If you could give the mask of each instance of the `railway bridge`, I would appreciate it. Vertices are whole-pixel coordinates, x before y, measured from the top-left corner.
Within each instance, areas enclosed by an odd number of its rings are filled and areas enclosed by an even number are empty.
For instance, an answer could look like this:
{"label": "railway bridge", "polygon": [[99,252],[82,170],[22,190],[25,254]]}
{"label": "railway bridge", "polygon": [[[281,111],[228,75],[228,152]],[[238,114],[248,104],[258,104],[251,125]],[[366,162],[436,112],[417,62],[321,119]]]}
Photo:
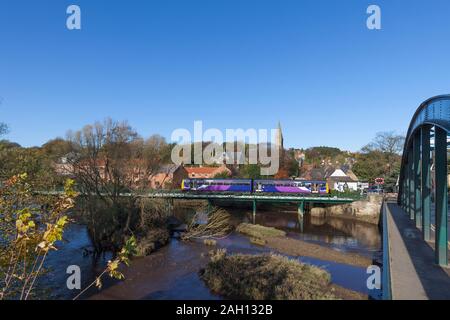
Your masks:
{"label": "railway bridge", "polygon": [[167,191],[169,192],[153,192],[139,195],[139,197],[168,199],[203,200],[210,202],[214,200],[222,200],[226,201],[251,203],[253,208],[253,217],[255,217],[257,209],[257,203],[294,203],[297,205],[299,217],[303,217],[304,213],[304,207],[305,203],[326,204],[342,204],[354,202],[354,198],[321,196],[309,196],[290,194],[272,194],[268,193],[262,194],[254,193],[250,194],[242,193],[243,194],[235,193],[193,193],[173,192]]}

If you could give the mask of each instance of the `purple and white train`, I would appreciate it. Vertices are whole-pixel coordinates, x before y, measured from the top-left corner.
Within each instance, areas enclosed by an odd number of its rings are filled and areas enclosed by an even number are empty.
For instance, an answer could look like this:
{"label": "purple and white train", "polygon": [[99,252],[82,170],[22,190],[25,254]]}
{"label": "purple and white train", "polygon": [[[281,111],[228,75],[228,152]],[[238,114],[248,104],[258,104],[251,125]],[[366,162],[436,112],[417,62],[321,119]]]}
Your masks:
{"label": "purple and white train", "polygon": [[245,179],[182,179],[181,189],[184,191],[199,192],[225,192],[248,193],[283,193],[306,194],[315,194],[324,195],[329,193],[328,185],[326,181],[298,180]]}

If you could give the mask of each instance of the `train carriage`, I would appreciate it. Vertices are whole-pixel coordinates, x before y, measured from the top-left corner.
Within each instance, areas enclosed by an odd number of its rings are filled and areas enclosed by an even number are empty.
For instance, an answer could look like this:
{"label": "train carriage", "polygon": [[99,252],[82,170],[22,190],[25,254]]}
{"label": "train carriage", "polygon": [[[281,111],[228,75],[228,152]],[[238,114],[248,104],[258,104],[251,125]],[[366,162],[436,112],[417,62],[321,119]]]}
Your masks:
{"label": "train carriage", "polygon": [[308,194],[329,194],[328,186],[326,181],[295,180],[269,180],[271,179],[261,180],[255,179],[253,182],[253,188],[254,192],[271,193],[285,193]]}
{"label": "train carriage", "polygon": [[251,193],[280,193],[303,194],[311,194],[324,195],[329,193],[328,184],[324,181],[298,180],[285,180],[263,179],[203,179],[194,178],[190,179],[183,179],[181,187],[182,191],[191,192],[228,192]]}
{"label": "train carriage", "polygon": [[233,192],[252,193],[252,179],[183,179],[181,189],[184,191],[209,192]]}

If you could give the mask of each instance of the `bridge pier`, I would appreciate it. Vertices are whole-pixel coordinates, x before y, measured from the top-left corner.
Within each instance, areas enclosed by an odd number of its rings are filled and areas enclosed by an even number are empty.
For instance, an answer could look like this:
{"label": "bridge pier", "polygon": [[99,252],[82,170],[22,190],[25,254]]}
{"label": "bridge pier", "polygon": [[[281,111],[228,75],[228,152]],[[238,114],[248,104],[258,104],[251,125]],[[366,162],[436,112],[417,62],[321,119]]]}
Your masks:
{"label": "bridge pier", "polygon": [[448,212],[447,177],[447,132],[439,127],[435,127],[435,208],[436,220],[435,243],[435,263],[444,266],[448,266],[448,251],[447,247],[448,235],[448,220],[447,216]]}
{"label": "bridge pier", "polygon": [[298,204],[298,217],[300,229],[303,234],[304,224],[304,201],[300,201]]}
{"label": "bridge pier", "polygon": [[403,191],[404,196],[405,200],[404,206],[405,208],[405,212],[408,213],[409,213],[410,203],[410,190],[409,167],[409,160],[408,156],[406,156],[405,171],[404,176],[405,184],[405,188]]}
{"label": "bridge pier", "polygon": [[409,198],[409,213],[408,211],[411,220],[414,220],[415,216],[415,201],[414,197],[415,193],[414,172],[413,150],[411,147],[408,151],[408,172],[409,188],[408,192]]}
{"label": "bridge pier", "polygon": [[166,209],[168,213],[172,213],[173,211],[173,207],[174,207],[173,203],[173,199],[166,199]]}
{"label": "bridge pier", "polygon": [[257,223],[256,222],[256,216],[257,202],[254,198],[252,202],[253,208],[253,224]]}

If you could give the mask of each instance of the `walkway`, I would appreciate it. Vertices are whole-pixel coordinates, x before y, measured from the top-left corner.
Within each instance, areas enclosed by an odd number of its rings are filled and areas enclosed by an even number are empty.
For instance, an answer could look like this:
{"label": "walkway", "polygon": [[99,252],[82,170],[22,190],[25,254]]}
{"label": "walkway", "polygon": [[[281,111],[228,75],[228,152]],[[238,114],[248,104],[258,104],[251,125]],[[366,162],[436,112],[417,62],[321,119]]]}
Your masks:
{"label": "walkway", "polygon": [[389,245],[391,292],[393,300],[408,300],[413,299],[417,300],[432,299],[450,299],[450,269],[443,268],[435,264],[435,253],[432,247],[424,241],[420,230],[416,228],[414,221],[410,220],[409,215],[394,202],[388,202],[386,206],[386,211]]}

